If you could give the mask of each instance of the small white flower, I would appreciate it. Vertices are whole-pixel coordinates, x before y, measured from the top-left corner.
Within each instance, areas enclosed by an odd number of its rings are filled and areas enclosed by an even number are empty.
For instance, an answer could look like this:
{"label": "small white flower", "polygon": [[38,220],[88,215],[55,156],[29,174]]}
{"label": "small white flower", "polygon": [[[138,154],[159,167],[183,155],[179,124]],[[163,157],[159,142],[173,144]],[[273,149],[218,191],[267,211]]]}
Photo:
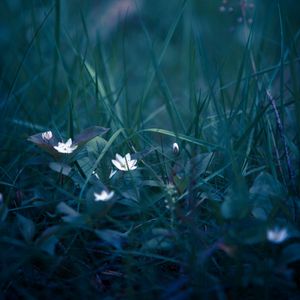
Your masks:
{"label": "small white flower", "polygon": [[125,157],[120,156],[122,155],[116,154],[116,159],[114,160],[113,158],[112,162],[116,168],[122,171],[125,171],[134,170],[138,167],[136,166],[137,160],[131,159],[131,156],[128,152],[125,156]]}
{"label": "small white flower", "polygon": [[173,151],[173,153],[178,154],[179,152],[179,145],[177,143],[173,143],[172,147]]}
{"label": "small white flower", "polygon": [[54,146],[54,150],[55,148],[58,152],[63,153],[71,153],[79,146],[77,145],[72,145],[72,139],[70,139],[72,138],[68,139],[66,143],[60,142],[59,141],[57,146]]}
{"label": "small white flower", "polygon": [[114,191],[112,191],[108,193],[108,192],[104,190],[100,193],[94,193],[95,201],[107,201],[111,199],[114,195]]}
{"label": "small white flower", "polygon": [[280,243],[287,239],[288,235],[287,229],[285,228],[279,229],[281,228],[276,227],[273,229],[269,229],[267,232],[267,239],[271,242],[276,243]]}
{"label": "small white flower", "polygon": [[48,140],[52,139],[53,136],[52,131],[45,131],[47,132],[43,132],[42,135],[42,139],[45,141],[50,141]]}

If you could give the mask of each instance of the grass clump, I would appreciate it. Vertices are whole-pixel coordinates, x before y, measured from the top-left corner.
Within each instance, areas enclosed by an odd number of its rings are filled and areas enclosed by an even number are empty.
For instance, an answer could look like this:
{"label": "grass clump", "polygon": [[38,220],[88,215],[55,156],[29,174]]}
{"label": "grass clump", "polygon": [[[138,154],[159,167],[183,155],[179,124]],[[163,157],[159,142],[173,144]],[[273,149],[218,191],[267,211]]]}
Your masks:
{"label": "grass clump", "polygon": [[138,299],[197,299],[297,299],[299,295],[299,140],[299,22],[293,11],[300,6],[293,1],[212,1],[208,3],[196,1],[104,1],[100,4],[92,1],[55,1],[2,1],[1,18],[4,24],[0,37],[3,52],[0,89],[1,101],[0,232],[1,297],[6,299],[69,298]]}

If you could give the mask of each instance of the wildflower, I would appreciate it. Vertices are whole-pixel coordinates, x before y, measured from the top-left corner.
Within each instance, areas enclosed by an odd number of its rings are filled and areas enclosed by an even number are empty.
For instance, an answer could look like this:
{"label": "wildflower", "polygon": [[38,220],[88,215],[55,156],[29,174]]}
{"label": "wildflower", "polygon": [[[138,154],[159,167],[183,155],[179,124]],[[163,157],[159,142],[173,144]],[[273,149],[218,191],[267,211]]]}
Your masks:
{"label": "wildflower", "polygon": [[174,154],[178,154],[179,152],[179,145],[177,143],[173,143],[172,147],[173,151]]}
{"label": "wildflower", "polygon": [[48,140],[52,139],[53,136],[52,131],[45,131],[47,132],[43,132],[42,135],[42,139],[45,141],[50,141]]}
{"label": "wildflower", "polygon": [[267,239],[271,242],[276,243],[280,243],[287,239],[288,235],[287,229],[285,228],[279,229],[281,228],[276,227],[273,229],[269,229],[267,232]]}
{"label": "wildflower", "polygon": [[111,199],[114,195],[114,191],[112,191],[108,193],[108,192],[104,190],[100,193],[94,193],[95,201],[107,201]]}
{"label": "wildflower", "polygon": [[72,138],[68,139],[66,143],[60,142],[59,141],[57,146],[54,146],[54,150],[55,148],[58,152],[63,153],[68,153],[68,154],[73,152],[78,146],[79,145],[72,145],[72,139],[70,139]]}
{"label": "wildflower", "polygon": [[122,171],[125,171],[134,170],[138,167],[136,166],[137,160],[131,159],[131,157],[130,153],[127,153],[125,156],[125,157],[120,156],[122,155],[116,154],[116,159],[114,160],[113,158],[112,162],[116,168]]}

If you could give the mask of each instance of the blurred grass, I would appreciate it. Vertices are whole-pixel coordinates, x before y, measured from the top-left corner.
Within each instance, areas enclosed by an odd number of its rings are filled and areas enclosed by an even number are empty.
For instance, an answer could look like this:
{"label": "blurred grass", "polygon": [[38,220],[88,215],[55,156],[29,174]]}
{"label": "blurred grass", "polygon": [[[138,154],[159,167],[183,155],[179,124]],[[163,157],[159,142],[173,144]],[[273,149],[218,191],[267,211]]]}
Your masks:
{"label": "blurred grass", "polygon": [[[135,299],[142,296],[146,299],[254,299],[297,299],[299,295],[299,144],[300,140],[299,63],[299,3],[295,1],[156,1],[31,1],[5,0],[0,3],[1,132],[0,191],[3,197],[0,204],[1,297],[9,299],[20,298],[31,299],[40,298],[101,297],[105,299]],[[53,158],[26,140],[31,135],[51,129],[61,141],[76,136],[84,129],[95,125],[111,129],[102,137],[95,137],[73,155]],[[120,173],[109,179],[111,161],[117,152],[123,155],[133,153],[138,162],[138,171]],[[277,245],[266,241],[266,231],[276,225],[286,228],[290,231],[289,240]],[[111,203],[95,203],[92,193],[100,191],[104,186],[117,194]],[[172,152],[173,142],[179,143],[180,154]],[[63,165],[53,168],[53,161]]]}

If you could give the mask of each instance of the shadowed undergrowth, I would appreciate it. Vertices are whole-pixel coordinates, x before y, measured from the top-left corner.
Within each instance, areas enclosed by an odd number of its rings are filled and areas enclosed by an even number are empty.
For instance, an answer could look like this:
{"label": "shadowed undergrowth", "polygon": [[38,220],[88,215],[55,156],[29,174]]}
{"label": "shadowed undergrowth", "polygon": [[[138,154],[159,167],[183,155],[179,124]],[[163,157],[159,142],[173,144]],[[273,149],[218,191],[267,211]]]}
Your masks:
{"label": "shadowed undergrowth", "polygon": [[292,1],[188,1],[137,1],[69,2],[57,1],[2,1],[1,18],[4,24],[0,37],[2,53],[0,94],[1,98],[0,233],[1,297],[9,299],[66,298],[137,299],[195,299],[297,299],[299,292],[300,237],[299,232],[299,134],[300,130],[299,49],[299,23],[293,11],[300,6]]}

